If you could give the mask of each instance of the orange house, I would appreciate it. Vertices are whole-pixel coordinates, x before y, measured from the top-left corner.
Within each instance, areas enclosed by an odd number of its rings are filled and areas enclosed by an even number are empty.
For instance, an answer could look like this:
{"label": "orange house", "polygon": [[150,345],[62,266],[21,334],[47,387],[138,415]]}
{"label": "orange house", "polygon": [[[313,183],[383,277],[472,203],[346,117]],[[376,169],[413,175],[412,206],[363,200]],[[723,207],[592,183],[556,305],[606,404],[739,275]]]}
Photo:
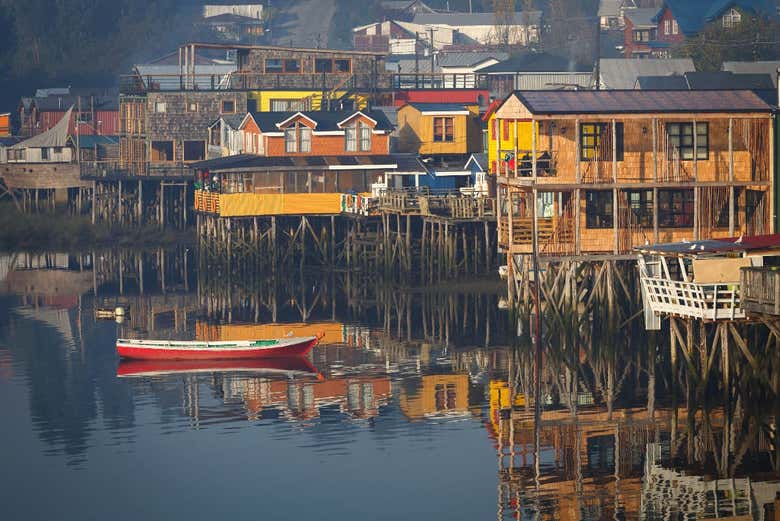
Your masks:
{"label": "orange house", "polygon": [[280,157],[300,156],[379,155],[389,153],[389,138],[392,131],[392,126],[383,113],[376,111],[313,111],[309,112],[249,112],[238,129],[243,132],[245,153],[267,156]]}
{"label": "orange house", "polygon": [[11,135],[10,129],[10,113],[4,113],[0,115],[0,137],[6,137]]}

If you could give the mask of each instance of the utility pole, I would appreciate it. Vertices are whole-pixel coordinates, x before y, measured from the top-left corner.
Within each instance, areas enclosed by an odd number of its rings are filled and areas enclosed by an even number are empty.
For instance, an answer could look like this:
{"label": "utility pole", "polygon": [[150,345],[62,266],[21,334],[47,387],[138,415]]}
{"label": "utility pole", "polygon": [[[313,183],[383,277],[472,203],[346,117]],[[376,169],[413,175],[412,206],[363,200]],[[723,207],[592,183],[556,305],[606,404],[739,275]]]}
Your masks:
{"label": "utility pole", "polygon": [[430,39],[431,64],[431,80],[433,84],[433,76],[435,69],[434,43],[434,32],[435,30],[432,26],[430,29],[429,27]]}
{"label": "utility pole", "polygon": [[[415,47],[414,51],[415,61],[415,88],[419,87],[418,86],[419,74],[419,46],[420,42],[419,37],[419,32],[415,31]],[[399,86],[400,84],[400,77],[399,79]]]}

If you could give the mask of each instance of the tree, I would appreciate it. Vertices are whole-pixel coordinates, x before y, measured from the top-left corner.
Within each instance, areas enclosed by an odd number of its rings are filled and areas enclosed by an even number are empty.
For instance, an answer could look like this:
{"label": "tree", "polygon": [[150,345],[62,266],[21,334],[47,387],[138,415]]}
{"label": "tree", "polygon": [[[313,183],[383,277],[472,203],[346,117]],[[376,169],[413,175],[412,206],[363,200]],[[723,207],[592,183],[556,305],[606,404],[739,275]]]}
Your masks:
{"label": "tree", "polygon": [[495,24],[495,40],[499,45],[509,46],[511,42],[511,28],[514,23],[515,11],[515,0],[493,0],[493,8]]}
{"label": "tree", "polygon": [[692,58],[698,71],[720,71],[723,61],[750,61],[776,59],[780,49],[776,38],[780,24],[773,20],[747,13],[743,11],[741,21],[733,27],[725,28],[720,18],[706,26],[704,30],[697,35],[688,39],[682,44],[671,51],[674,56]]}

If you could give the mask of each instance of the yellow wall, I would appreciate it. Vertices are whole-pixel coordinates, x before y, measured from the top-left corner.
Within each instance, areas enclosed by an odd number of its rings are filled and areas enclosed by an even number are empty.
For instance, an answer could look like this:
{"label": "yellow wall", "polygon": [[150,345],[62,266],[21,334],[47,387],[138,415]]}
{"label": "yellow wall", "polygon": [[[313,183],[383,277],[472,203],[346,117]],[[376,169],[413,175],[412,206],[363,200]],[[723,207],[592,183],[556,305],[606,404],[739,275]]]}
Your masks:
{"label": "yellow wall", "polygon": [[[248,99],[257,100],[257,109],[261,112],[267,112],[271,111],[271,100],[300,100],[312,96],[311,108],[308,110],[321,110],[322,90],[263,90],[261,91],[252,91],[248,93]],[[367,99],[365,96],[353,95],[352,98],[356,100],[357,108],[361,110],[365,109],[367,105]],[[347,93],[344,91],[335,91],[334,97],[341,97]]]}
{"label": "yellow wall", "polygon": [[[403,413],[410,419],[424,418],[426,415],[468,411],[468,375],[452,374],[446,375],[426,375],[421,378],[421,385],[417,393],[412,394],[402,390],[400,398],[400,407]],[[446,394],[448,385],[455,394],[455,402],[452,407],[439,409],[436,404],[436,385],[442,385]]]}
{"label": "yellow wall", "polygon": [[219,215],[223,217],[255,216],[266,215],[310,215],[319,214],[324,215],[337,214],[341,213],[341,193],[307,193],[285,194],[268,194],[238,193],[236,194],[219,194]]}
{"label": "yellow wall", "polygon": [[478,116],[478,106],[466,106],[471,115],[453,115],[454,121],[454,142],[433,142],[433,118],[442,116],[424,115],[412,105],[405,105],[398,110],[398,148],[399,152],[418,153],[422,155],[479,153],[482,148],[482,133]]}
{"label": "yellow wall", "polygon": [[233,324],[213,325],[198,321],[196,325],[196,340],[223,341],[283,338],[288,336],[290,332],[297,337],[324,335],[320,340],[320,344],[335,344],[344,342],[344,324],[336,322],[294,323],[244,324]]}
{"label": "yellow wall", "polygon": [[[518,151],[532,150],[532,123],[529,121],[507,121],[508,127],[508,137],[504,138],[504,121],[497,121],[495,111],[490,117],[488,121],[488,166],[490,173],[495,174],[500,167],[498,150],[505,151],[514,151],[514,139],[517,135],[517,145]],[[537,148],[540,148],[539,135],[537,126]],[[493,130],[495,125],[497,125],[495,136]]]}

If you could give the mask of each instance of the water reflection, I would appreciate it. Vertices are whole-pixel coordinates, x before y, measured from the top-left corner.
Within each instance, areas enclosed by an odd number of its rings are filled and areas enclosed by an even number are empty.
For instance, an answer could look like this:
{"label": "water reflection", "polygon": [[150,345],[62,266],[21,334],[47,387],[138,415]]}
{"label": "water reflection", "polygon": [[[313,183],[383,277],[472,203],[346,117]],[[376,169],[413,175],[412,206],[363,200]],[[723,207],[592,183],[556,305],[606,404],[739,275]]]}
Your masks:
{"label": "water reflection", "polygon": [[[220,274],[192,272],[192,252],[184,248],[165,252],[95,252],[38,259],[24,255],[8,261],[0,324],[0,389],[0,411],[14,411],[14,388],[26,397],[34,444],[23,421],[14,422],[21,453],[34,460],[36,454],[88,472],[123,462],[125,455],[150,451],[159,461],[148,465],[185,466],[195,455],[213,465],[203,444],[222,446],[219,457],[253,468],[278,456],[319,480],[322,497],[338,497],[345,485],[359,489],[366,472],[344,477],[337,469],[347,460],[376,461],[382,488],[408,486],[409,505],[388,506],[389,515],[422,510],[432,518],[562,519],[567,520],[630,519],[774,518],[779,482],[780,446],[776,442],[776,419],[780,410],[780,366],[770,346],[757,350],[761,363],[758,371],[731,357],[731,371],[709,367],[704,379],[698,365],[680,364],[673,371],[665,337],[646,333],[623,312],[620,327],[608,327],[605,317],[565,317],[572,327],[545,325],[538,376],[529,325],[498,309],[501,283],[480,280],[447,287],[415,288],[388,285],[349,273],[291,272],[268,279],[231,277],[228,287]],[[325,332],[322,343],[307,360],[224,362],[117,362],[112,346],[118,332],[166,338],[231,339]],[[127,306],[129,319],[121,325],[94,320],[95,308]],[[247,494],[258,483],[273,496],[286,494],[274,481],[252,472],[238,494]],[[371,510],[371,491],[351,495],[351,508]],[[327,502],[326,518],[356,513]],[[206,483],[216,488],[218,479],[205,476]],[[79,480],[64,472],[59,478]]]}

